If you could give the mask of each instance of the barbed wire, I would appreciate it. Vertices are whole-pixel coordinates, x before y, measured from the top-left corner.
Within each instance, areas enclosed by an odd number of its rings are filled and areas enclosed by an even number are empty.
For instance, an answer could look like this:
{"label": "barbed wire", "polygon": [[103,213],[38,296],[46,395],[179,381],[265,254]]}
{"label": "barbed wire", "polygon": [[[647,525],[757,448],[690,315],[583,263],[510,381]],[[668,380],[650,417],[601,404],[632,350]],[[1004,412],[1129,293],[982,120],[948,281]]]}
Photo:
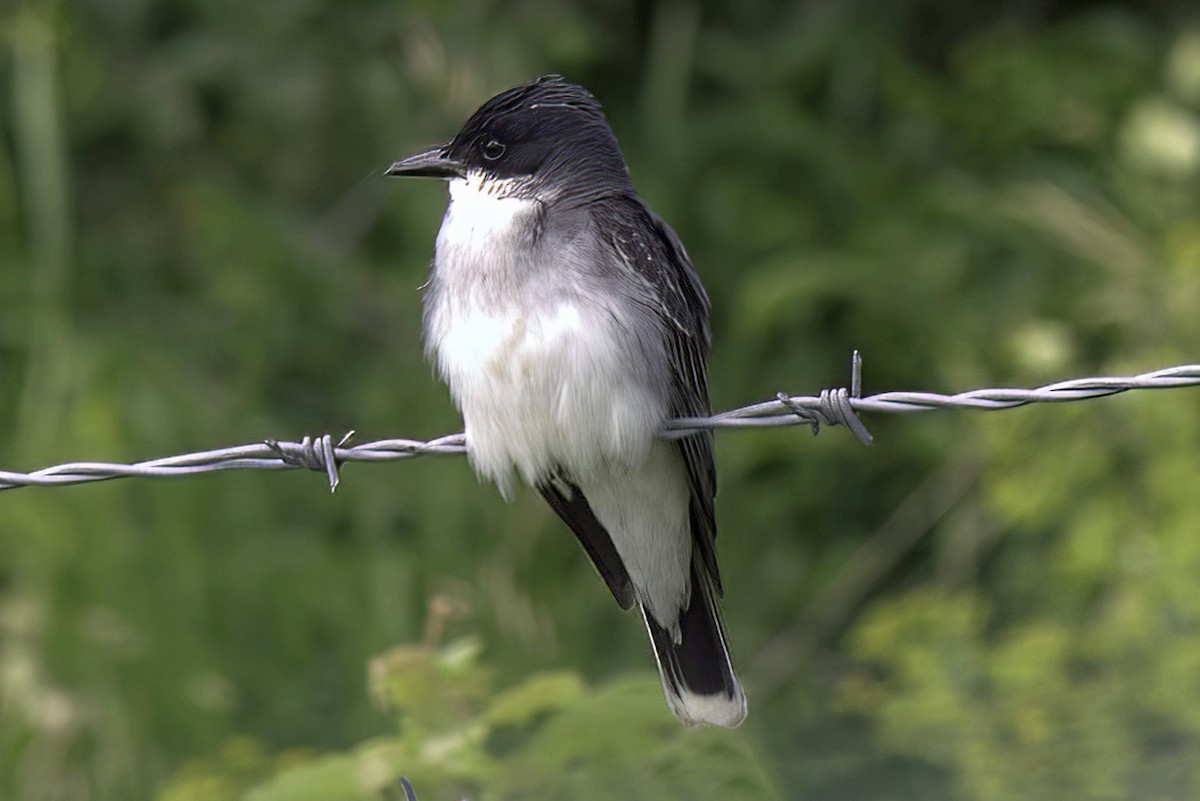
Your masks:
{"label": "barbed wire", "polygon": [[[859,417],[859,413],[906,414],[952,408],[987,411],[1010,409],[1031,404],[1073,402],[1110,396],[1133,390],[1165,389],[1200,386],[1200,364],[1180,365],[1131,376],[1079,378],[1028,389],[1000,388],[981,389],[949,395],[924,392],[890,391],[861,398],[861,358],[857,351],[853,355],[851,388],[828,389],[815,396],[792,396],[779,392],[776,399],[703,417],[672,419],[660,434],[667,439],[681,438],[697,431],[807,425],[816,433],[823,426],[845,425],[864,446],[874,441]],[[466,452],[466,435],[458,433],[426,441],[393,438],[349,446],[352,431],[335,443],[330,434],[304,438],[299,442],[269,440],[259,443],[178,455],[127,464],[95,462],[72,462],[25,473],[0,471],[0,491],[31,486],[58,486],[131,477],[170,477],[237,469],[275,470],[303,468],[325,472],[333,492],[340,481],[339,468],[343,463],[393,461],[429,455],[458,455]]]}

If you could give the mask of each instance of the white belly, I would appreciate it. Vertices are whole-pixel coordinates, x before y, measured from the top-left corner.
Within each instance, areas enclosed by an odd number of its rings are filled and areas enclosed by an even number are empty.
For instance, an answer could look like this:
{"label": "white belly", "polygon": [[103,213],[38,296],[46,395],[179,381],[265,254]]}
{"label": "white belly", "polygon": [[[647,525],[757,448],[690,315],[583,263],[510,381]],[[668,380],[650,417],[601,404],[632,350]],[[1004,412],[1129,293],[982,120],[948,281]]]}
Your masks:
{"label": "white belly", "polygon": [[662,401],[634,379],[628,360],[633,353],[606,315],[567,300],[544,310],[510,307],[486,309],[475,303],[446,300],[435,309],[431,329],[440,335],[433,344],[438,367],[464,417],[469,453],[476,470],[496,482],[502,491],[508,491],[513,467],[531,484],[560,467],[580,481],[592,474],[640,465],[663,419]]}

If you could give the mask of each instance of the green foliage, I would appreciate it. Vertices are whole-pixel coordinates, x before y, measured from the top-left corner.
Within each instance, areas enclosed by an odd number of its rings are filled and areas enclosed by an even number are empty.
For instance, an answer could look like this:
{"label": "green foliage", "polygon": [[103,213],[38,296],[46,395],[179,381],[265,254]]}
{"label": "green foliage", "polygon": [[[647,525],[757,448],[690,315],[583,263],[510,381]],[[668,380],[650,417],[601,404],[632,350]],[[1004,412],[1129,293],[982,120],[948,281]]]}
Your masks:
{"label": "green foliage", "polygon": [[465,639],[443,647],[401,646],[371,661],[374,696],[399,720],[399,735],[372,739],[349,752],[304,758],[288,754],[271,760],[250,740],[229,743],[218,756],[186,767],[157,796],[162,801],[379,801],[400,775],[407,775],[425,798],[447,798],[465,794],[478,799],[603,799],[614,798],[719,799],[734,797],[777,798],[766,772],[742,739],[713,731],[687,732],[655,701],[661,690],[652,676],[620,680],[592,690],[573,672],[535,674],[514,687],[497,691],[478,658],[479,644]]}
{"label": "green foliage", "polygon": [[[641,191],[683,238],[713,298],[712,394],[718,408],[845,383],[851,348],[865,352],[865,389],[964,390],[1195,362],[1200,325],[1200,35],[1184,4],[919,4],[763,2],[589,4],[175,0],[92,4],[21,0],[0,12],[0,467],[26,469],[76,459],[122,460],[355,427],[362,436],[432,436],[459,428],[450,402],[422,360],[418,300],[445,189],[380,178],[389,160],[444,138],[492,91],[552,70],[589,86],[604,102]],[[720,546],[728,627],[751,701],[741,732],[682,731],[665,711],[637,620],[620,614],[569,536],[534,496],[505,505],[457,459],[350,467],[332,499],[314,475],[246,473],[8,493],[0,497],[0,797],[8,801],[370,797],[403,772],[424,798],[763,797],[823,799],[1173,798],[1200,796],[1200,494],[1200,405],[1190,390],[1003,412],[867,419],[878,445],[866,452],[842,432],[765,431],[718,437]],[[418,647],[429,607],[440,626]]]}

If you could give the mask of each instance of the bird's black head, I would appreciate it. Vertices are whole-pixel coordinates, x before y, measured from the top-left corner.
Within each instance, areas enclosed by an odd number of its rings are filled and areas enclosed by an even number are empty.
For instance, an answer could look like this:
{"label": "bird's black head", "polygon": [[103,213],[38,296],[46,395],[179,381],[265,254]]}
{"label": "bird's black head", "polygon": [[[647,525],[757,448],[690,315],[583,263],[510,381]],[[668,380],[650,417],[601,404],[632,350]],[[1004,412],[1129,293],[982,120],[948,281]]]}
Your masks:
{"label": "bird's black head", "polygon": [[453,139],[441,147],[396,162],[388,168],[386,175],[410,175],[452,178],[478,174],[484,179],[509,183],[518,193],[543,197],[564,194],[579,198],[601,196],[629,188],[629,177],[623,156],[598,102],[583,88],[552,75],[512,88],[490,99],[475,112]]}

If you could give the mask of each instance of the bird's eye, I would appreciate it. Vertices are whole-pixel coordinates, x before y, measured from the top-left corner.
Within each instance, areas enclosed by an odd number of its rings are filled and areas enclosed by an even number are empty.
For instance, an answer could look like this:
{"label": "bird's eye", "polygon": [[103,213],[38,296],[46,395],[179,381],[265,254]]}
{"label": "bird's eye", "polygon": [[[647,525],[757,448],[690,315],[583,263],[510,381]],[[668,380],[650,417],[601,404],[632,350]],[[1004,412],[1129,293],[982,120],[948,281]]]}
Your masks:
{"label": "bird's eye", "polygon": [[482,145],[481,150],[482,154],[485,159],[493,161],[498,159],[504,154],[506,147],[504,144],[494,139],[489,139]]}

